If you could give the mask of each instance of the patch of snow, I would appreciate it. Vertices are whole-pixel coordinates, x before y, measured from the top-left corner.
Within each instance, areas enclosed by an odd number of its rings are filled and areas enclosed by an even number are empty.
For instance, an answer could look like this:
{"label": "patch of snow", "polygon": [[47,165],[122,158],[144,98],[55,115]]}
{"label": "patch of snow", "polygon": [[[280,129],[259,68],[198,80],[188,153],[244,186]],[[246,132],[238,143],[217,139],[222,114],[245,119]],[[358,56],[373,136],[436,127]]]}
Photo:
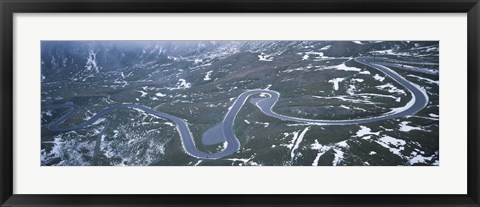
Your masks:
{"label": "patch of snow", "polygon": [[[129,140],[127,144],[129,145],[136,140],[133,138]],[[103,140],[103,135],[102,137],[102,142]]]}
{"label": "patch of snow", "polygon": [[41,117],[42,119],[44,114],[45,115],[50,117],[54,114],[51,113],[54,111],[51,110],[47,110],[49,111],[42,111],[41,113]]}
{"label": "patch of snow", "polygon": [[372,137],[370,136],[371,135],[362,137],[363,140],[368,140]]}
{"label": "patch of snow", "polygon": [[176,125],[170,122],[165,122],[163,123],[169,126],[174,126]]}
{"label": "patch of snow", "polygon": [[308,68],[304,68],[300,67],[298,68],[288,69],[281,72],[288,73],[295,71],[308,71]]}
{"label": "patch of snow", "polygon": [[316,139],[314,144],[311,144],[311,149],[318,150],[318,151],[317,155],[312,163],[312,166],[318,166],[318,162],[321,156],[326,152],[332,148],[329,146],[324,146],[317,142],[319,141],[317,140]]}
{"label": "patch of snow", "polygon": [[339,87],[338,83],[343,81],[345,78],[335,78],[328,81],[328,82],[333,84],[334,90],[338,90],[339,88]]}
{"label": "patch of snow", "polygon": [[337,65],[324,67],[323,69],[333,69],[347,71],[354,71],[358,72],[362,70],[359,68],[346,66],[345,63],[341,63],[343,64]]}
{"label": "patch of snow", "polygon": [[397,146],[402,146],[406,144],[407,143],[403,140],[395,138],[388,136],[383,136],[383,137],[378,140],[382,140],[380,141]]}
{"label": "patch of snow", "polygon": [[331,57],[329,57],[325,56],[323,52],[322,52],[308,51],[310,52],[305,52],[303,57],[308,56],[309,58],[311,54],[314,58],[314,61],[324,60],[327,59],[331,59]]}
{"label": "patch of snow", "polygon": [[390,93],[396,93],[406,95],[405,91],[401,89],[399,89],[390,83],[388,83],[383,85],[377,86],[375,87],[382,90],[386,90],[385,89]]}
{"label": "patch of snow", "polygon": [[350,108],[344,105],[341,105],[338,107],[346,109],[350,109]]}
{"label": "patch of snow", "polygon": [[389,49],[387,50],[382,50],[372,51],[369,53],[374,54],[387,55],[404,56],[411,56],[411,54],[407,52],[399,52],[392,50],[394,49]]}
{"label": "patch of snow", "polygon": [[400,127],[399,130],[403,132],[408,132],[413,130],[428,131],[430,130],[426,130],[421,127],[416,127],[410,126],[407,124],[412,123],[408,121],[404,121],[400,123]]}
{"label": "patch of snow", "polygon": [[156,96],[160,97],[164,97],[167,95],[159,92],[155,94]]}
{"label": "patch of snow", "polygon": [[[433,156],[428,157],[421,155],[414,155],[411,159],[410,157],[409,164],[412,165],[418,163],[426,163],[428,161],[432,161],[432,159],[434,159],[435,154],[431,155]],[[438,165],[438,163],[437,163],[433,165]]]}
{"label": "patch of snow", "polygon": [[264,126],[265,128],[269,126],[270,123],[266,122],[259,122],[255,121],[255,124],[260,124]]}
{"label": "patch of snow", "polygon": [[228,145],[228,142],[226,141],[225,140],[221,146],[219,146],[218,151],[222,151],[226,149]]}
{"label": "patch of snow", "polygon": [[180,59],[173,56],[167,56],[168,59],[176,61]]}
{"label": "patch of snow", "polygon": [[377,135],[377,136],[381,133],[379,132],[372,132],[370,128],[365,126],[360,126],[360,130],[357,131],[356,134],[357,137],[362,137],[366,135]]}
{"label": "patch of snow", "polygon": [[349,86],[346,92],[346,93],[350,95],[354,95],[356,87],[356,86],[352,84],[350,85]]}
{"label": "patch of snow", "polygon": [[251,166],[261,166],[261,164],[257,164],[259,163],[253,161],[249,161],[249,162],[245,164],[249,164]]}
{"label": "patch of snow", "polygon": [[101,123],[107,120],[106,118],[99,118],[101,119],[97,119],[93,124],[92,122],[92,125],[96,125]]}
{"label": "patch of snow", "polygon": [[379,81],[382,82],[384,81],[385,77],[380,76],[379,74],[375,74],[374,78],[373,76],[374,79]]}
{"label": "patch of snow", "polygon": [[211,77],[210,77],[213,71],[208,71],[204,78],[202,79],[206,81],[211,80]]}
{"label": "patch of snow", "polygon": [[398,139],[388,136],[384,136],[378,140],[377,143],[386,148],[390,150],[389,151],[401,157],[403,157],[403,156],[400,152],[404,150],[404,146],[406,143],[404,140]]}
{"label": "patch of snow", "polygon": [[61,135],[57,135],[59,136],[54,137],[54,141],[53,142],[54,146],[51,151],[51,153],[57,155],[57,156],[61,154],[61,150],[62,146],[64,143],[63,141],[62,143],[62,139]]}
{"label": "patch of snow", "polygon": [[418,79],[423,80],[429,83],[439,85],[439,81],[436,81],[426,78],[415,75],[408,75],[406,76],[414,77]]}
{"label": "patch of snow", "polygon": [[326,46],[325,46],[321,48],[320,47],[320,51],[327,50],[333,45],[328,45]]}
{"label": "patch of snow", "polygon": [[238,162],[243,162],[243,164],[246,164],[251,161],[254,157],[254,155],[250,156],[252,157],[245,159],[247,158],[227,158],[226,160],[234,161],[235,162],[240,161]]}
{"label": "patch of snow", "polygon": [[198,166],[203,160],[199,160],[198,162],[194,164],[194,166]]}
{"label": "patch of snow", "polygon": [[282,138],[284,139],[290,136],[291,135],[293,135],[292,139],[287,143],[289,144],[282,144],[279,146],[284,146],[288,148],[290,151],[293,147],[295,142],[298,137],[298,135],[299,131],[294,131],[296,132],[288,133],[287,132],[283,133],[284,137]]}
{"label": "patch of snow", "polygon": [[303,138],[305,134],[310,128],[311,127],[306,127],[300,134],[299,136],[298,134],[298,138],[293,142],[295,143],[293,149],[291,151],[291,156],[292,160],[294,158],[296,153],[295,153],[297,150],[300,144],[303,140]]}
{"label": "patch of snow", "polygon": [[344,152],[340,150],[337,149],[333,149],[335,153],[334,156],[334,158],[332,162],[333,166],[337,166],[344,158]]}
{"label": "patch of snow", "polygon": [[309,59],[309,55],[307,54],[305,54],[302,58],[302,60],[308,60]]}
{"label": "patch of snow", "polygon": [[85,67],[86,70],[89,71],[93,69],[97,70],[98,73],[98,69],[96,61],[96,54],[92,49],[91,51],[90,49],[89,54]]}
{"label": "patch of snow", "polygon": [[137,90],[136,91],[141,93],[141,97],[145,97],[148,93],[143,91]]}
{"label": "patch of snow", "polygon": [[311,147],[311,149],[318,150],[319,150],[324,146],[322,145],[317,141],[319,140],[315,140],[315,143],[314,143],[310,145]]}
{"label": "patch of snow", "polygon": [[191,83],[189,83],[184,79],[179,79],[177,85],[176,83],[176,87],[172,88],[169,88],[169,90],[182,89],[186,89],[191,88]]}
{"label": "patch of snow", "polygon": [[273,61],[273,57],[271,57],[267,55],[263,54],[265,53],[260,53],[262,54],[258,55],[259,61]]}
{"label": "patch of snow", "polygon": [[[311,96],[315,98],[326,99],[338,99],[344,101],[355,103],[369,104],[373,105],[377,103],[373,102],[366,100],[355,99],[345,98],[350,96],[333,96],[329,97],[317,96]],[[354,93],[349,90],[354,90],[350,88],[348,89],[347,90],[347,94],[348,92],[350,95],[354,95],[352,94]]]}
{"label": "patch of snow", "polygon": [[345,148],[349,147],[349,146],[346,140],[336,143],[336,146],[343,147],[341,148]]}
{"label": "patch of snow", "polygon": [[401,101],[401,97],[398,97],[391,95],[378,94],[372,93],[362,93],[358,94],[353,94],[356,96],[363,96],[361,97],[370,96],[375,96],[382,97],[391,98],[395,100],[396,102],[400,102]]}
{"label": "patch of snow", "polygon": [[194,61],[194,64],[198,64],[203,62],[203,60],[201,59],[196,58]]}

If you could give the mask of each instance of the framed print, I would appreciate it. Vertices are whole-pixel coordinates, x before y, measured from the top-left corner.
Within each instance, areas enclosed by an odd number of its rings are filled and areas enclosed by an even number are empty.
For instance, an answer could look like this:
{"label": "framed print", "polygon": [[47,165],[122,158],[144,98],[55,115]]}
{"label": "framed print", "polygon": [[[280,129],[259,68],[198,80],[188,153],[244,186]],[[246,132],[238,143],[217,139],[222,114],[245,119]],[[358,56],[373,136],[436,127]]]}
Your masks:
{"label": "framed print", "polygon": [[1,1],[2,126],[1,131],[1,206],[212,206],[367,206],[371,205],[402,206],[479,206],[478,153],[478,22],[479,5],[477,0],[457,1],[326,1],[196,1],[52,1]]}

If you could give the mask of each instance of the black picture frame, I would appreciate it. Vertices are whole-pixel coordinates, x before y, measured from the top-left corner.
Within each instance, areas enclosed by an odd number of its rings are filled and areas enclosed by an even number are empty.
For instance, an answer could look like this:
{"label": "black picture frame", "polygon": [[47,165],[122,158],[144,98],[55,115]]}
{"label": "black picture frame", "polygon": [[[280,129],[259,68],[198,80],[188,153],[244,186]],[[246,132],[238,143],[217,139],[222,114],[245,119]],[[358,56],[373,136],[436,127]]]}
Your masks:
{"label": "black picture frame", "polygon": [[[0,131],[0,206],[380,206],[480,206],[479,179],[479,152],[480,146],[478,141],[480,128],[478,124],[479,110],[479,54],[479,22],[480,5],[478,0],[354,0],[257,0],[253,1],[243,0],[82,0],[0,0],[1,20],[1,52],[0,59],[1,67],[0,114],[2,115]],[[290,13],[324,12],[333,13],[347,12],[360,13],[467,13],[468,35],[468,167],[468,193],[464,195],[282,195],[122,195],[35,195],[13,194],[13,137],[13,110],[15,106],[13,102],[13,13],[118,13],[116,12],[153,13],[159,12],[172,13],[203,12],[223,13],[227,12],[240,13],[260,12],[273,13],[285,12]]]}

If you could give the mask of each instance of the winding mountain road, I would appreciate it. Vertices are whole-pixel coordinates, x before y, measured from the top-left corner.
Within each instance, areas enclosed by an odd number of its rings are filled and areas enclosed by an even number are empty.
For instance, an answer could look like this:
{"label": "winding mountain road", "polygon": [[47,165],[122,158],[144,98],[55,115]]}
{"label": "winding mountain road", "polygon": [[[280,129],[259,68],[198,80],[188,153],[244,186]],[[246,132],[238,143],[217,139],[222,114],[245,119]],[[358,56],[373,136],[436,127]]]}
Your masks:
{"label": "winding mountain road", "polygon": [[368,57],[358,57],[353,60],[359,63],[375,68],[401,85],[410,93],[412,98],[405,106],[392,111],[381,116],[347,120],[322,120],[298,118],[279,114],[273,111],[273,108],[279,99],[280,95],[278,92],[266,89],[257,89],[249,90],[239,95],[224,117],[223,121],[216,126],[211,128],[204,133],[203,140],[223,140],[227,142],[226,146],[222,151],[215,153],[207,153],[199,150],[195,145],[194,138],[188,126],[188,121],[166,113],[157,111],[149,107],[135,104],[126,104],[114,105],[108,108],[102,110],[86,121],[70,127],[62,128],[59,126],[79,111],[79,106],[69,102],[63,104],[46,106],[47,109],[54,109],[67,108],[68,110],[64,115],[48,124],[48,129],[52,131],[70,131],[85,128],[97,124],[103,119],[109,121],[108,114],[116,110],[133,109],[140,110],[146,113],[174,122],[181,139],[185,152],[191,156],[202,159],[218,159],[232,154],[236,152],[240,149],[240,143],[234,132],[234,122],[237,115],[250,96],[266,93],[267,97],[250,98],[250,102],[260,109],[260,111],[266,115],[285,121],[309,124],[322,125],[338,125],[361,124],[401,117],[412,115],[423,109],[428,104],[428,97],[425,91],[417,85],[409,81],[402,76],[386,66],[380,64],[382,62],[375,62],[374,58]]}

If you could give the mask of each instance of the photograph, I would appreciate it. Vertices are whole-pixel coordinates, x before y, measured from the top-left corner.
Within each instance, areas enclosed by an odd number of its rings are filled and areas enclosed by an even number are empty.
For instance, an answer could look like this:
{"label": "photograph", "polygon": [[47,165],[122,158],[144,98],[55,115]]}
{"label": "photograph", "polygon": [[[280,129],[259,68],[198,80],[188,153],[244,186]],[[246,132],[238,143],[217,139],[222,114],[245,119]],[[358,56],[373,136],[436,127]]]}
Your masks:
{"label": "photograph", "polygon": [[87,1],[45,0],[0,0],[2,16],[0,40],[2,73],[0,100],[2,119],[0,149],[0,206],[199,206],[253,207],[260,206],[431,206],[480,207],[479,126],[480,52],[480,0],[420,0],[406,1],[388,0],[306,1],[284,0],[236,1],[184,0],[180,1],[160,0],[91,0]]}
{"label": "photograph", "polygon": [[41,40],[40,49],[41,85],[41,124],[40,150],[40,163],[41,167],[62,166],[304,166],[440,166],[439,137],[439,41],[407,40],[163,40]]}

